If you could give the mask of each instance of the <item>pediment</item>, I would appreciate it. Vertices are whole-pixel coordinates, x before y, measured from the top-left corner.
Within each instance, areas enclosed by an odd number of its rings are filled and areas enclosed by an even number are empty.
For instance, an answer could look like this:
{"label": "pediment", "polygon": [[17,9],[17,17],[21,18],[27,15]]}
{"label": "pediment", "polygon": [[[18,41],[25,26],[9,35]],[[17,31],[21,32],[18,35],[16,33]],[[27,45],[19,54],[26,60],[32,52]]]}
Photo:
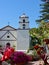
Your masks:
{"label": "pediment", "polygon": [[3,35],[2,36],[0,39],[1,40],[16,40],[16,38],[11,32],[7,32]]}
{"label": "pediment", "polygon": [[9,26],[6,26],[0,29],[1,30],[6,30],[4,31],[9,30],[17,30],[11,26],[7,25]]}

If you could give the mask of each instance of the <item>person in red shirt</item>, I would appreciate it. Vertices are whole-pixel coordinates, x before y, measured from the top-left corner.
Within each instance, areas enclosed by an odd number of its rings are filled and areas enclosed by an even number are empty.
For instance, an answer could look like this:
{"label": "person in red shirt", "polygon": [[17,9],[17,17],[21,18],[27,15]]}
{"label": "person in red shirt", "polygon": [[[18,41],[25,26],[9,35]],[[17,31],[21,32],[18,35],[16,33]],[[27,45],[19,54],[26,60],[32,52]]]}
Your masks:
{"label": "person in red shirt", "polygon": [[6,46],[6,48],[3,54],[3,56],[2,60],[5,61],[3,60],[8,60],[13,52],[14,52],[14,48],[10,47],[10,43],[7,43]]}

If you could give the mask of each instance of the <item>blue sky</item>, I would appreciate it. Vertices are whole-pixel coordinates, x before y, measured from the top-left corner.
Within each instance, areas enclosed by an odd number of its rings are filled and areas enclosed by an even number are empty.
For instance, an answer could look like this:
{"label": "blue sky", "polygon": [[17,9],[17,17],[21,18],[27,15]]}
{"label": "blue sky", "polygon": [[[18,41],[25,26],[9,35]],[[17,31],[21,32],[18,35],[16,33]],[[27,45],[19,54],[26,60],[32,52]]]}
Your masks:
{"label": "blue sky", "polygon": [[4,26],[8,25],[8,21],[9,22],[11,23],[9,24],[15,28],[18,28],[19,26],[19,22],[18,24],[19,20],[19,16],[20,16],[24,13],[26,13],[27,16],[29,16],[30,25],[30,29],[31,28],[37,27],[37,23],[34,21],[39,18],[40,14],[39,10],[40,12],[40,6],[39,6],[41,2],[40,0],[0,0],[0,28],[4,27]]}

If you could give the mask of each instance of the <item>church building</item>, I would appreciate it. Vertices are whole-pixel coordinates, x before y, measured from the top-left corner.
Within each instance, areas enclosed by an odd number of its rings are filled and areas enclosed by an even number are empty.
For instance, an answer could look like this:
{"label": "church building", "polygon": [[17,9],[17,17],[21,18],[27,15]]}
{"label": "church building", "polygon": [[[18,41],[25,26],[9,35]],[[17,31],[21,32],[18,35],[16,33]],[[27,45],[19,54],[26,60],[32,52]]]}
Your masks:
{"label": "church building", "polygon": [[0,29],[0,46],[2,46],[2,48],[5,48],[6,44],[9,43],[10,43],[11,47],[15,46],[15,50],[27,50],[29,47],[29,17],[24,14],[23,15],[19,17],[19,28],[17,29],[13,28],[12,26],[8,25]]}

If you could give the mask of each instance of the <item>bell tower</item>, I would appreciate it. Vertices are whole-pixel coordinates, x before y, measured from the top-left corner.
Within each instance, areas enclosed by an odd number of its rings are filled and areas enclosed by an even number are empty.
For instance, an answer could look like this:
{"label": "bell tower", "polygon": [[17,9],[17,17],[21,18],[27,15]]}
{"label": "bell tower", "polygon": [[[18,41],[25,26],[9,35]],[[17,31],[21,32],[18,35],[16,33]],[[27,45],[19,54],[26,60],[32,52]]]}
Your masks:
{"label": "bell tower", "polygon": [[29,17],[25,15],[27,14],[23,13],[19,18],[19,27],[17,33],[17,38],[18,36],[17,41],[18,44],[17,45],[17,50],[27,50],[29,47],[29,41],[30,43],[29,38],[30,38],[29,35],[29,20],[28,22]]}
{"label": "bell tower", "polygon": [[29,20],[28,22],[29,17],[25,15],[27,14],[23,13],[23,15],[19,17],[19,21],[20,19],[19,24],[19,28],[22,29],[29,29]]}

